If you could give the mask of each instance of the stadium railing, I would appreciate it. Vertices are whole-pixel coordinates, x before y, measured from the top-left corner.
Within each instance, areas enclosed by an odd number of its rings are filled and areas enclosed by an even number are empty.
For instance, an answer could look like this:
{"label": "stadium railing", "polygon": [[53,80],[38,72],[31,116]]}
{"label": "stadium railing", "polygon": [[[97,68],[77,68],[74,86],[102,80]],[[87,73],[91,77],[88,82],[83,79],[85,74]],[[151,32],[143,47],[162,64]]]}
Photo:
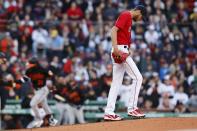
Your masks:
{"label": "stadium railing", "polygon": [[[6,99],[6,104],[4,108],[0,113],[2,114],[19,115],[31,115],[32,112],[31,109],[27,108],[22,108],[21,105],[22,100],[21,99],[17,100],[13,99],[8,99],[7,101]],[[87,121],[95,121],[96,119],[92,117],[89,113],[97,114],[105,112],[104,111],[104,107],[106,106],[106,102],[108,101],[102,101],[90,100],[86,100],[83,106],[84,110],[84,116]],[[49,100],[48,103],[53,112],[55,116],[58,116],[59,114],[57,108],[55,107],[56,101],[54,100]],[[122,109],[120,108],[124,107],[124,103],[119,101],[116,104],[116,108],[118,109]],[[99,116],[98,119],[99,121]]]}
{"label": "stadium railing", "polygon": [[[104,110],[104,109],[106,105],[106,101],[99,101],[89,100],[84,102],[84,116],[86,121],[89,122],[94,122],[101,121],[103,120]],[[21,100],[12,100],[10,99],[6,101],[6,103],[5,108],[0,112],[1,114],[20,115],[29,115],[31,114],[31,110],[27,108],[28,109],[25,109],[21,108]],[[146,116],[147,118],[164,117],[197,117],[197,112],[189,113],[180,113],[164,112],[160,112],[154,111],[152,112],[146,112]],[[116,104],[117,113],[126,119],[128,118],[126,111],[125,113],[125,108],[124,103],[123,103],[119,101]],[[58,111],[55,106],[56,102],[55,100],[49,100],[48,102],[54,114],[58,116]]]}

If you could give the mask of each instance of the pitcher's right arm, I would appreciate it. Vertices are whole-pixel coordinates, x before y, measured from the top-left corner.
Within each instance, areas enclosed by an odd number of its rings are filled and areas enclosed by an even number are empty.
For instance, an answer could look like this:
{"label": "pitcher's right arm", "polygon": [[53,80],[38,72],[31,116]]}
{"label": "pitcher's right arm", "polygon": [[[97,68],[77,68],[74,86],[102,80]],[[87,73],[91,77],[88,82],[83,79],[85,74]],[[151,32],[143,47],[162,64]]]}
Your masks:
{"label": "pitcher's right arm", "polygon": [[112,42],[112,46],[114,50],[113,53],[118,56],[119,56],[119,54],[117,44],[117,34],[118,28],[115,26],[113,26],[111,30],[111,36]]}

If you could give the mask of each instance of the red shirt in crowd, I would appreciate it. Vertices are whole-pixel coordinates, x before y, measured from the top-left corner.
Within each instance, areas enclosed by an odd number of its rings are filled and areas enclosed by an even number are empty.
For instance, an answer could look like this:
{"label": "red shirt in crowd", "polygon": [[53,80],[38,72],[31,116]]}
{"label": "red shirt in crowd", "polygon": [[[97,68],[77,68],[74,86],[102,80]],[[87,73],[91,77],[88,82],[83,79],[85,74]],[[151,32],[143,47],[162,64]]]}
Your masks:
{"label": "red shirt in crowd", "polygon": [[63,71],[66,73],[71,73],[72,71],[72,67],[73,69],[72,64],[72,60],[71,59],[67,59],[67,60],[63,66]]}
{"label": "red shirt in crowd", "polygon": [[123,11],[118,18],[115,24],[116,27],[120,29],[118,30],[117,35],[117,44],[120,45],[128,45],[130,48],[131,38],[131,33],[132,21],[132,17],[130,12],[128,11]]}
{"label": "red shirt in crowd", "polygon": [[12,40],[9,38],[6,37],[4,38],[0,41],[0,51],[4,53],[8,53],[12,56],[16,56],[16,52],[14,52],[13,47],[14,49],[14,44]]}
{"label": "red shirt in crowd", "polygon": [[77,20],[83,17],[83,13],[81,9],[78,7],[74,8],[69,8],[66,13],[67,13],[68,17],[75,20],[77,19]]}

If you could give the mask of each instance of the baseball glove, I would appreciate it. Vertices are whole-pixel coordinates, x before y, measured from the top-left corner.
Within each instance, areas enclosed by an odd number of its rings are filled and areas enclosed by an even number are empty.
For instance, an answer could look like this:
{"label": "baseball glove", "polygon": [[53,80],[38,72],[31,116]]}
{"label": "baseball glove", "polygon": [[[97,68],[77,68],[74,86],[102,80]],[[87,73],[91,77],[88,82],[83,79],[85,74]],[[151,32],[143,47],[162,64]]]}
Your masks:
{"label": "baseball glove", "polygon": [[126,60],[129,55],[129,53],[125,53],[121,51],[119,51],[119,56],[118,56],[113,53],[112,54],[113,60],[114,58],[115,63],[121,64],[122,63]]}

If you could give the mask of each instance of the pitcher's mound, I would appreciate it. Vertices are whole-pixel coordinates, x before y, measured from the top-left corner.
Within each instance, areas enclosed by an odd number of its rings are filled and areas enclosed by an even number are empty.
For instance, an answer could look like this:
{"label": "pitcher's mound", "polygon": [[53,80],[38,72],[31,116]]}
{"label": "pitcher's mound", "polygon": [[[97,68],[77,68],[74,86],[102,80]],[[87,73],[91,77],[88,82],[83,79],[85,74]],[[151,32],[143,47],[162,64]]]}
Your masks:
{"label": "pitcher's mound", "polygon": [[85,124],[69,125],[53,127],[41,128],[31,129],[27,129],[24,131],[165,131],[197,131],[197,118],[148,118],[146,119],[128,120],[112,122],[105,122],[91,123]]}

